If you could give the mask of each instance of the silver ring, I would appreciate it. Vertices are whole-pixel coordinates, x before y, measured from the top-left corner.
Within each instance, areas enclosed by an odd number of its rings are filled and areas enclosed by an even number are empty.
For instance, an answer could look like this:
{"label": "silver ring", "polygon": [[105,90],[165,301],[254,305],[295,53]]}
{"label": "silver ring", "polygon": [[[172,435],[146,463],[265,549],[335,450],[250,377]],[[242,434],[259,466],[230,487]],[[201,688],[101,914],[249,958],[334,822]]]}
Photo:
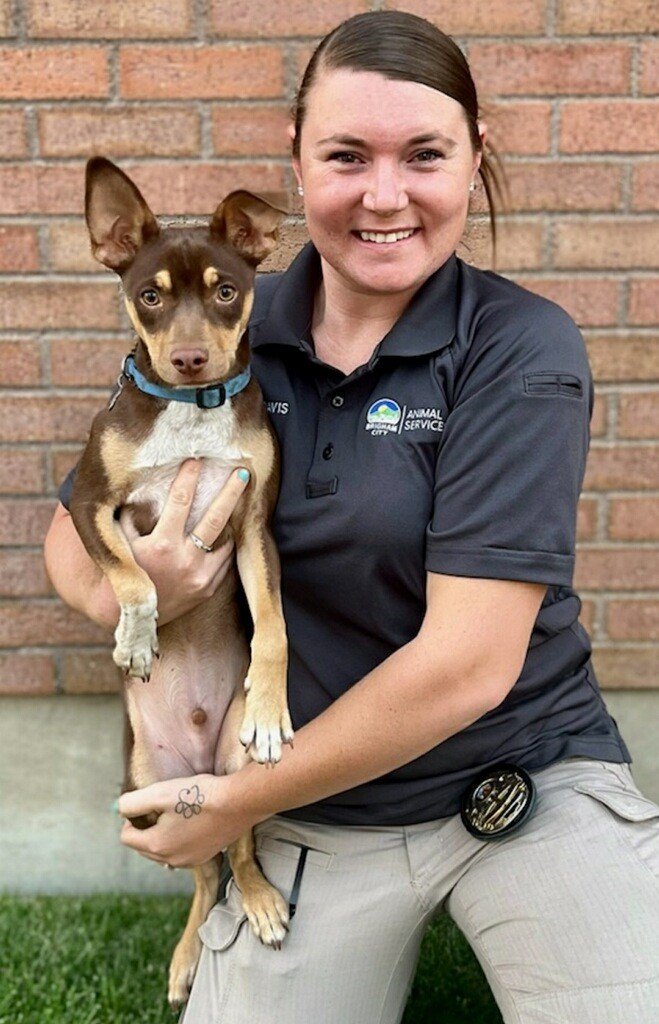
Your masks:
{"label": "silver ring", "polygon": [[205,544],[197,535],[192,532],[191,531],[188,535],[197,548],[202,550],[207,553],[212,553],[213,549],[212,547]]}
{"label": "silver ring", "polygon": [[177,869],[175,867],[167,863],[161,863],[161,867],[172,871]]}

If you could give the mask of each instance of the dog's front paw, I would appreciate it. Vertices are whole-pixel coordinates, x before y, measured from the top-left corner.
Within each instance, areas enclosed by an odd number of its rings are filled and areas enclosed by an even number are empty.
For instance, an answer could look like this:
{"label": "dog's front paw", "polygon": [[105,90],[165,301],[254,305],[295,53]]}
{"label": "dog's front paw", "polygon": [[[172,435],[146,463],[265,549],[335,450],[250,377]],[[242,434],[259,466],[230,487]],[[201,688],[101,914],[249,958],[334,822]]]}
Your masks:
{"label": "dog's front paw", "polygon": [[113,660],[130,676],[148,680],[150,676],[153,654],[158,655],[156,596],[154,592],[143,604],[121,605],[120,619],[114,635],[115,641]]}
{"label": "dog's front paw", "polygon": [[270,694],[251,687],[247,692],[245,711],[239,735],[240,741],[248,751],[253,760],[265,764],[273,764],[281,760],[283,743],[292,744],[294,735],[290,716],[285,702]]}

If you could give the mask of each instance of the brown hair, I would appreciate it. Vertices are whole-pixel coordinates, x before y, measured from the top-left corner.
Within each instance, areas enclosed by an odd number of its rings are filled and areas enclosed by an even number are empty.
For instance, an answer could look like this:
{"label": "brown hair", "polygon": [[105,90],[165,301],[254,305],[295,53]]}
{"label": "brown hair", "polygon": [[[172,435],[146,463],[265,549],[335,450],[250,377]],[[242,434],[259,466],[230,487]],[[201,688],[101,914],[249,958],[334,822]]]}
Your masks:
{"label": "brown hair", "polygon": [[344,68],[381,73],[385,78],[417,82],[439,91],[457,100],[464,109],[472,146],[475,152],[483,152],[479,172],[487,196],[494,256],[496,252],[496,214],[499,202],[504,210],[508,206],[506,176],[498,153],[488,142],[482,147],[477,125],[479,110],[476,88],[466,59],[454,40],[428,21],[413,14],[392,10],[365,13],[354,16],[340,24],[322,39],[309,60],[292,111],[296,132],[292,150],[294,156],[299,157],[301,132],[306,113],[307,94],[321,70]]}

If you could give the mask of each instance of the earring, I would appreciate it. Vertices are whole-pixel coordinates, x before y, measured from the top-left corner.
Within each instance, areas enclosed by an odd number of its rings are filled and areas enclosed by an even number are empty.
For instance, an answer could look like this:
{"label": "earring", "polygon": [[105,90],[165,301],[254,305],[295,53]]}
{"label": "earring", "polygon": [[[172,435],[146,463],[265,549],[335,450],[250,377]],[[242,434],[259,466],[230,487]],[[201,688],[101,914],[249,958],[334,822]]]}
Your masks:
{"label": "earring", "polygon": [[304,191],[302,186],[300,185],[297,186],[297,191],[300,196],[302,196],[304,195]]}
{"label": "earring", "polygon": [[469,186],[469,191],[471,192],[475,191],[476,187],[477,187],[475,182],[472,181]]}

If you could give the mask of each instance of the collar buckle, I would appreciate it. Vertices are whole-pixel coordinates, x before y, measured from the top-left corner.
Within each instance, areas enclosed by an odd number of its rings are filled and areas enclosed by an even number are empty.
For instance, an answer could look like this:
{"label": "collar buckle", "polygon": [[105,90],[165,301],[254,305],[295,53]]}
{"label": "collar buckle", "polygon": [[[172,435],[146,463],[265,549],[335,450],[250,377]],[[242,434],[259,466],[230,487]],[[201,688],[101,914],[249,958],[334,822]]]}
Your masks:
{"label": "collar buckle", "polygon": [[220,407],[226,403],[226,389],[223,383],[218,384],[196,389],[195,398],[197,407],[204,409],[211,409]]}

